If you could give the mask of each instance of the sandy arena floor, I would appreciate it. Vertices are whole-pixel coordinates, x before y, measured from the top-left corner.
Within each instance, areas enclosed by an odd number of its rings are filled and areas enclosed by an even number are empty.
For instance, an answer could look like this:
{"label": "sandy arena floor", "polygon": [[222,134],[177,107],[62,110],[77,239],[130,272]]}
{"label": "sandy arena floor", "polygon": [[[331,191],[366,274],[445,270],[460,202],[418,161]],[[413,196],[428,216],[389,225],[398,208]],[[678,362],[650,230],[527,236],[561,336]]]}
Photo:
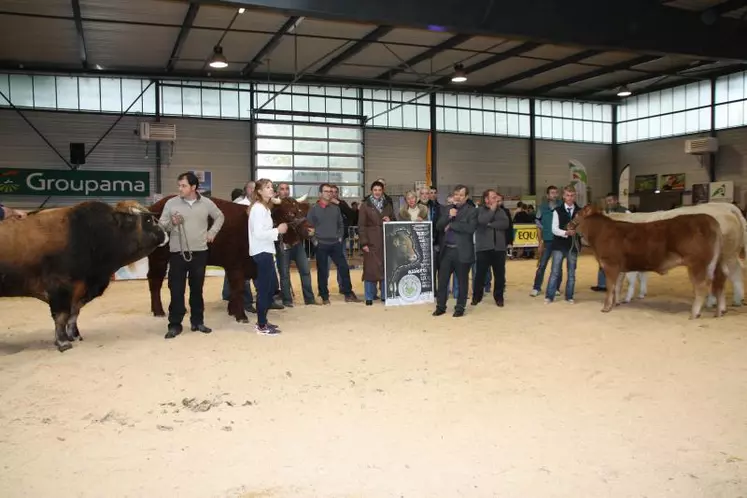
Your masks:
{"label": "sandy arena floor", "polygon": [[[272,320],[285,329],[281,337],[263,337],[229,318],[219,297],[222,278],[207,281],[207,323],[216,330],[210,335],[187,332],[173,341],[164,341],[166,321],[150,316],[146,282],[115,282],[105,295],[84,309],[80,323],[84,341],[62,355],[52,345],[51,319],[45,304],[29,299],[0,299],[0,495],[4,497],[455,497],[709,497],[747,497],[747,309],[731,309],[723,319],[688,320],[691,290],[682,268],[665,277],[650,276],[648,299],[600,314],[602,296],[588,290],[595,282],[596,264],[586,256],[580,262],[575,306],[560,301],[548,306],[528,296],[535,262],[509,261],[507,307],[498,310],[489,299],[462,318],[431,317],[432,305],[391,308],[346,304],[336,294],[331,307],[297,308],[273,313]],[[362,296],[359,270],[352,275]]]}

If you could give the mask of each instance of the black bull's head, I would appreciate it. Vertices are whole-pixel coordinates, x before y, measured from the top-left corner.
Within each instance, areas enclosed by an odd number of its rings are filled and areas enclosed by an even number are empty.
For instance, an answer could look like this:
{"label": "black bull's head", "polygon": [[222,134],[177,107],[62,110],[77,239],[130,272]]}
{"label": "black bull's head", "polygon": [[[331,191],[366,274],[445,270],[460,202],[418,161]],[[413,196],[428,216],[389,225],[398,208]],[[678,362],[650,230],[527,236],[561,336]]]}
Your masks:
{"label": "black bull's head", "polygon": [[311,237],[313,233],[313,229],[308,222],[307,215],[310,208],[305,195],[297,200],[289,197],[283,199],[273,198],[272,216],[275,226],[285,222],[288,226],[288,231],[282,235],[282,241],[291,246]]}
{"label": "black bull's head", "polygon": [[399,231],[394,234],[392,244],[396,250],[394,256],[396,266],[405,265],[415,262],[418,258],[418,255],[415,249],[413,241],[409,233],[403,231]]}

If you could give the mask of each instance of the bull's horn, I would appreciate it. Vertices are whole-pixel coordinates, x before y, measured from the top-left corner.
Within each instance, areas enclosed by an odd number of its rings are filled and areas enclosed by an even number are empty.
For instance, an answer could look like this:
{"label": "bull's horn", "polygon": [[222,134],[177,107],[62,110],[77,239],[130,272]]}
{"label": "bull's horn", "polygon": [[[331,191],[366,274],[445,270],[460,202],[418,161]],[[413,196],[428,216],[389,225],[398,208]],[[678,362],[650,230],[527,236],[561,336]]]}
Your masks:
{"label": "bull's horn", "polygon": [[303,195],[297,199],[297,202],[305,202],[308,196],[308,194],[305,194]]}
{"label": "bull's horn", "polygon": [[282,200],[276,197],[273,197],[271,200],[273,204],[277,205],[281,204]]}

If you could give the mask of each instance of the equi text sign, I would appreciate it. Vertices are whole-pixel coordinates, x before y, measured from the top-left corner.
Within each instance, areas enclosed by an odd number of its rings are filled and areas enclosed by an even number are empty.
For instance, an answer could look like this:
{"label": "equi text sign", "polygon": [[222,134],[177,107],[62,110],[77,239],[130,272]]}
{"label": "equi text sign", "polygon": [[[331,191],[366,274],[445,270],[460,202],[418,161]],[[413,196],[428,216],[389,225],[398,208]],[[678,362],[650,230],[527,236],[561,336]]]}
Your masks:
{"label": "equi text sign", "polygon": [[55,196],[125,197],[145,197],[149,195],[149,172],[124,172],[80,170],[14,169],[0,168],[0,195]]}

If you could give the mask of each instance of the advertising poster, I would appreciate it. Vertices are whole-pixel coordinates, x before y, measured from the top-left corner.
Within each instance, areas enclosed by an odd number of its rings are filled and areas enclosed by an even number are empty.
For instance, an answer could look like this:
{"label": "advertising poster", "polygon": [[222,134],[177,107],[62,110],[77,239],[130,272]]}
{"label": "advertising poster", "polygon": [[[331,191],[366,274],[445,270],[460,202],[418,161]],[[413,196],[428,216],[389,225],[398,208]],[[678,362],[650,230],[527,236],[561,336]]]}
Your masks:
{"label": "advertising poster", "polygon": [[433,267],[432,222],[389,222],[384,224],[384,257],[386,306],[395,306],[430,303],[434,302]]}
{"label": "advertising poster", "polygon": [[634,192],[638,193],[645,192],[654,192],[658,187],[658,176],[655,174],[651,174],[647,175],[636,175],[634,179]]}
{"label": "advertising poster", "polygon": [[630,166],[626,165],[621,172],[619,177],[618,186],[618,194],[619,204],[622,206],[629,207],[630,171]]}
{"label": "advertising poster", "polygon": [[536,225],[532,224],[513,224],[514,234],[514,239],[513,248],[531,248],[539,246],[538,230]]}
{"label": "advertising poster", "polygon": [[586,168],[581,162],[574,159],[570,159],[569,163],[570,185],[576,190],[576,203],[580,206],[585,206],[588,200],[587,193],[588,180]]}
{"label": "advertising poster", "polygon": [[686,180],[686,175],[683,173],[679,173],[675,174],[671,174],[661,175],[661,190],[685,190]]}
{"label": "advertising poster", "polygon": [[207,197],[211,197],[213,186],[213,182],[212,171],[204,170],[195,170],[191,171],[198,177],[200,183],[197,191],[202,195]]}
{"label": "advertising poster", "polygon": [[712,202],[728,202],[730,203],[734,201],[734,186],[733,181],[724,181],[720,182],[713,182],[709,184],[709,200]]}
{"label": "advertising poster", "polygon": [[692,189],[692,204],[698,204],[705,203],[709,202],[709,183],[700,183],[698,184],[693,184]]}

